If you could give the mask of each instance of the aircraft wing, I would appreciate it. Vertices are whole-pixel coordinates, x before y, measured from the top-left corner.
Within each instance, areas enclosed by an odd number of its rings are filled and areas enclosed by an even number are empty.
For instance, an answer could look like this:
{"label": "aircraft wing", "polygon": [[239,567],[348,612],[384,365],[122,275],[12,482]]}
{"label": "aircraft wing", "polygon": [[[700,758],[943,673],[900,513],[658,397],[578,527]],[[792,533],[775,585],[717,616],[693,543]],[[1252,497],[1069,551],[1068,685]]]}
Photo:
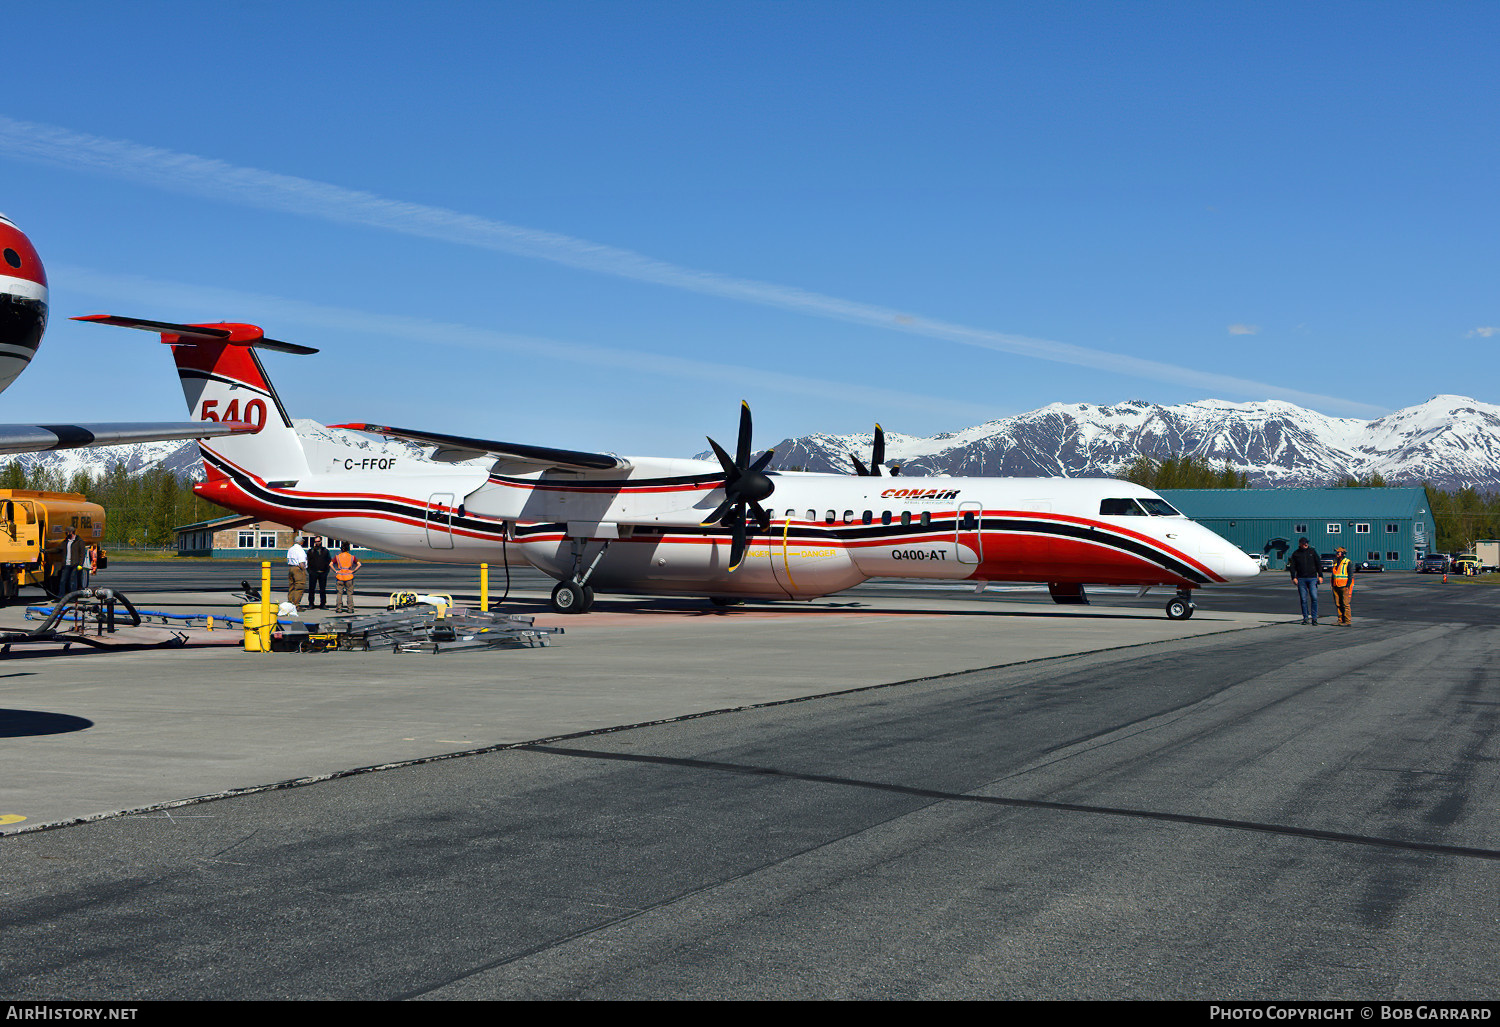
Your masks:
{"label": "aircraft wing", "polygon": [[408,440],[438,447],[432,459],[442,462],[453,462],[486,456],[541,468],[562,468],[589,471],[627,471],[632,468],[630,462],[612,454],[599,454],[486,440],[363,423],[352,423],[328,427],[360,431]]}
{"label": "aircraft wing", "polygon": [[259,426],[246,422],[160,422],[122,423],[11,425],[0,425],[0,455],[119,445],[156,441],[191,440],[255,432]]}

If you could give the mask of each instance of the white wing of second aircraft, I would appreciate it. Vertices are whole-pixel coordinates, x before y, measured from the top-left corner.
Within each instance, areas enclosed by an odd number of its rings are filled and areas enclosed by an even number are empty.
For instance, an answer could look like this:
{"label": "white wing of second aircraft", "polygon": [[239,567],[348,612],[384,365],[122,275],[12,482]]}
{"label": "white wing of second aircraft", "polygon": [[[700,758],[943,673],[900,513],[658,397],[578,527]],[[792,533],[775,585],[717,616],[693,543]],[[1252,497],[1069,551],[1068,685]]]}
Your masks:
{"label": "white wing of second aircraft", "polygon": [[246,422],[123,422],[119,423],[94,423],[26,425],[22,424],[0,425],[0,455],[120,445],[157,441],[188,440],[254,432],[259,426]]}
{"label": "white wing of second aircraft", "polygon": [[628,472],[632,466],[630,462],[613,454],[591,453],[480,439],[363,423],[352,423],[328,427],[366,432],[436,446],[432,459],[441,462],[455,462],[487,456],[520,465],[528,465],[540,469],[554,468],[598,472]]}

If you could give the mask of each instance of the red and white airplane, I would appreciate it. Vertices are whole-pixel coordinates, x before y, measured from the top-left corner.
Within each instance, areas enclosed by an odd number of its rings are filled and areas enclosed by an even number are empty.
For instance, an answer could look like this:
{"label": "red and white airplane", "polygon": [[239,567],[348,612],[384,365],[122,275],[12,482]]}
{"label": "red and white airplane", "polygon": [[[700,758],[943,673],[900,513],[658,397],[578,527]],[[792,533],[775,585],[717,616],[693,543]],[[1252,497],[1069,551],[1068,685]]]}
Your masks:
{"label": "red and white airplane", "polygon": [[[1057,602],[1086,602],[1085,584],[1175,587],[1166,613],[1177,620],[1193,615],[1192,590],[1258,575],[1258,564],[1227,541],[1185,517],[1147,488],[1114,479],[880,477],[878,453],[872,474],[844,475],[769,471],[770,452],[752,460],[750,411],[744,405],[734,456],[709,439],[717,461],[577,452],[361,423],[337,426],[436,446],[430,458],[379,457],[299,439],[254,349],[267,345],[260,327],[244,324],[185,325],[96,314],[79,319],[155,331],[172,348],[191,414],[204,421],[247,420],[260,426],[258,433],[199,442],[207,476],[197,493],[226,508],[408,557],[447,563],[499,562],[520,557],[559,581],[551,596],[555,610],[581,613],[591,605],[595,591],[706,596],[725,604],[744,598],[807,599],[835,593],[873,577],[1047,583]],[[486,465],[456,468],[453,463],[483,457]]]}
{"label": "red and white airplane", "polygon": [[[0,214],[0,392],[9,386],[27,367],[40,345],[46,326],[48,311],[48,285],[45,270],[31,240],[6,217]],[[35,425],[0,425],[0,455],[156,441],[214,437],[251,431],[255,426],[249,423],[156,422],[150,423],[62,423]]]}

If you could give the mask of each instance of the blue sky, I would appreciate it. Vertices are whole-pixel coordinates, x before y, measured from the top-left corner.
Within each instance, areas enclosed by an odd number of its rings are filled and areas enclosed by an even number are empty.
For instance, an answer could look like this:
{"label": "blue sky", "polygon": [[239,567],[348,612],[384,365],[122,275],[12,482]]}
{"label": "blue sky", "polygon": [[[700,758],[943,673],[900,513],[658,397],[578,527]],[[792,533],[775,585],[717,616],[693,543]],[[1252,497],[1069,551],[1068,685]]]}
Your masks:
{"label": "blue sky", "polygon": [[575,448],[685,455],[733,435],[740,398],[753,404],[759,443],[814,431],[892,430],[927,435],[1051,403],[1286,398],[1334,415],[1370,417],[1449,391],[1500,402],[1488,370],[1500,308],[1497,280],[1497,5],[1425,3],[158,3],[7,4],[7,87],[0,103],[0,208],[29,233],[50,269],[54,314],[42,354],[4,398],[6,421],[176,419],[184,406],[166,355],[145,335],[67,322],[71,313],[112,312],[165,320],[245,320],[323,353],[266,359],[289,410],[328,423],[359,420]]}

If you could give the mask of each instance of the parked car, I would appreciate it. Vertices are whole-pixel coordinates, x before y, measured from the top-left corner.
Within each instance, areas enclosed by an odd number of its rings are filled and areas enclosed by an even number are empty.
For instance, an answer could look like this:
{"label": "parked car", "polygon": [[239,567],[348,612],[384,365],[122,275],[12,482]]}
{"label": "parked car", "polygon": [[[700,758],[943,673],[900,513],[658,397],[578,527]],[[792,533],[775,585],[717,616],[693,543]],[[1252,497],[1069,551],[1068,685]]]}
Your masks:
{"label": "parked car", "polygon": [[1332,554],[1320,554],[1321,561],[1320,566],[1321,572],[1328,573],[1333,569],[1334,557]]}
{"label": "parked car", "polygon": [[1377,561],[1366,560],[1358,563],[1355,568],[1357,573],[1379,573],[1385,570],[1384,564]]}
{"label": "parked car", "polygon": [[1449,558],[1446,554],[1434,553],[1423,556],[1417,568],[1418,573],[1447,573],[1449,569]]}
{"label": "parked car", "polygon": [[1477,575],[1480,571],[1479,561],[1472,557],[1464,557],[1454,560],[1450,568],[1450,573],[1462,575]]}
{"label": "parked car", "polygon": [[1269,557],[1267,553],[1250,550],[1245,550],[1246,555],[1257,563],[1258,567],[1262,570],[1267,569],[1269,562]]}

